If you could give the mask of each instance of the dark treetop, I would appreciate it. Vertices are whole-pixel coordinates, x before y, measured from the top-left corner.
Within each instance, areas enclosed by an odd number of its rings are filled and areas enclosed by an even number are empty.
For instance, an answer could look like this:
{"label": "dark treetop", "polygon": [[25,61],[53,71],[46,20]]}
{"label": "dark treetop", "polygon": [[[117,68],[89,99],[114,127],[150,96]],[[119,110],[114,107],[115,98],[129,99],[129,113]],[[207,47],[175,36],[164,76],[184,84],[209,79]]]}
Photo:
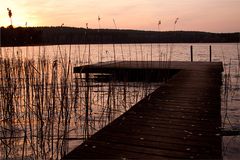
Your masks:
{"label": "dark treetop", "polygon": [[65,44],[81,44],[92,43],[90,44],[107,43],[222,43],[239,42],[240,37],[240,33],[215,33],[192,31],[166,31],[162,32],[152,31],[128,30],[104,29],[87,29],[83,28],[63,27],[29,27],[25,28],[21,27],[16,28],[10,27],[6,28],[2,27],[0,32],[1,38],[1,46],[14,46],[37,45],[42,45]]}

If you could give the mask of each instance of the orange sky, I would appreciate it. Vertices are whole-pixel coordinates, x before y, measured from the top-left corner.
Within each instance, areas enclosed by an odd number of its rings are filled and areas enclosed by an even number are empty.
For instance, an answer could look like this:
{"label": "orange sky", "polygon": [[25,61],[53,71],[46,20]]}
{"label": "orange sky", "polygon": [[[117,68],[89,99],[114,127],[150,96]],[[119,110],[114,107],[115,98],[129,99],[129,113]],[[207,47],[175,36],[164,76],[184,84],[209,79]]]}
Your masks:
{"label": "orange sky", "polygon": [[161,20],[160,30],[167,31],[174,30],[174,21],[179,16],[179,20],[175,27],[178,30],[205,31],[214,32],[240,32],[240,0],[0,0],[0,26],[7,26],[11,24],[8,15],[7,8],[11,9],[13,14],[12,18],[13,26],[25,26],[26,21],[29,26],[59,26],[64,23],[65,26],[85,27],[87,22],[90,28],[99,28],[98,20],[98,16],[100,16],[100,28],[114,28],[113,18],[114,19],[118,28],[131,29],[158,30],[158,21]]}

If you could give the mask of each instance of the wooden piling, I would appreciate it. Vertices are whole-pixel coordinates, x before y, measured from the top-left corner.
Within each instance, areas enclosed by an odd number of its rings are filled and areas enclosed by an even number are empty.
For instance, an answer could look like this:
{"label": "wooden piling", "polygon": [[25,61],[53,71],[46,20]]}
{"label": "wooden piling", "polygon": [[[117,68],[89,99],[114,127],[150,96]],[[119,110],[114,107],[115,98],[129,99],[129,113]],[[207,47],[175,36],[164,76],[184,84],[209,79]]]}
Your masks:
{"label": "wooden piling", "polygon": [[193,62],[193,46],[191,44],[190,48],[191,56],[191,62]]}
{"label": "wooden piling", "polygon": [[212,48],[210,44],[209,49],[209,53],[210,57],[209,58],[211,63],[212,61]]}

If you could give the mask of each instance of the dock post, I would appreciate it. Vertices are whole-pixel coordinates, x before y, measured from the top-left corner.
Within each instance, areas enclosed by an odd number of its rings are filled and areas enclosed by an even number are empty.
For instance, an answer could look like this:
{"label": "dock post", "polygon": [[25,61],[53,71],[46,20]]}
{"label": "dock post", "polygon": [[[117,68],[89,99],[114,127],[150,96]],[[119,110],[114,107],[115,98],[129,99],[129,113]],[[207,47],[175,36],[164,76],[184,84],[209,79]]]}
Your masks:
{"label": "dock post", "polygon": [[209,49],[210,56],[209,59],[210,57],[210,62],[212,62],[212,48],[210,44]]}
{"label": "dock post", "polygon": [[193,46],[191,44],[190,48],[191,54],[191,62],[193,62]]}

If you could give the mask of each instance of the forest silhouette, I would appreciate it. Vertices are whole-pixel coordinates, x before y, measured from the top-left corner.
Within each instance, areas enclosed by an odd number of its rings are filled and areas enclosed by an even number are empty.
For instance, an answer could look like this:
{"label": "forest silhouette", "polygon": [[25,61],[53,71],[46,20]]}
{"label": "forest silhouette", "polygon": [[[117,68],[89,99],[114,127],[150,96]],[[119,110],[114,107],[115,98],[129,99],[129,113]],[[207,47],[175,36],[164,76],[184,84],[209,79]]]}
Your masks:
{"label": "forest silhouette", "polygon": [[130,30],[110,29],[91,29],[68,27],[20,27],[14,28],[11,26],[6,28],[1,27],[1,46],[15,46],[38,45],[46,45],[69,44],[93,44],[124,43],[228,43],[239,42],[240,37],[240,33],[212,33],[208,32],[188,31],[166,31],[162,32],[152,31]]}

